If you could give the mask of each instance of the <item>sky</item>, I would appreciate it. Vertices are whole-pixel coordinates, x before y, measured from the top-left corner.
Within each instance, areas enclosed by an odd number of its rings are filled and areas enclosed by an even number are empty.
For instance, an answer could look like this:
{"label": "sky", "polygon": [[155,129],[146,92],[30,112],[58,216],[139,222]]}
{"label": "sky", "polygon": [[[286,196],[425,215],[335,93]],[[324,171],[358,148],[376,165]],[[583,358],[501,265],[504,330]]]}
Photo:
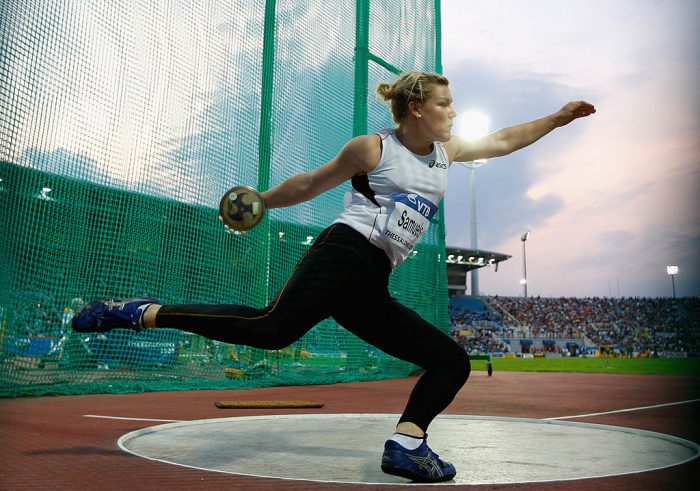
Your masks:
{"label": "sky", "polygon": [[[458,115],[477,110],[489,115],[491,131],[554,113],[570,100],[585,100],[595,105],[598,113],[558,129],[526,149],[490,161],[476,170],[477,248],[513,256],[495,268],[482,268],[479,274],[480,294],[522,296],[523,258],[521,236],[529,230],[525,253],[529,296],[671,297],[675,286],[676,296],[700,296],[700,47],[700,2],[693,0],[527,0],[442,0],[443,72],[450,81]],[[446,240],[449,247],[471,248],[467,169],[453,164],[445,200]],[[669,265],[679,266],[679,273],[671,278],[665,269]]]}
{"label": "sky", "polygon": [[[450,79],[457,112],[463,116],[474,109],[489,115],[491,131],[554,113],[570,100],[586,100],[596,105],[597,114],[558,129],[524,150],[490,161],[476,170],[478,249],[511,255],[509,260],[479,271],[480,294],[520,296],[523,261],[521,235],[530,231],[526,244],[528,295],[561,296],[667,297],[700,295],[700,115],[700,0],[441,0],[443,73]],[[19,101],[9,130],[14,149],[0,145],[0,159],[132,190],[192,203],[215,203],[226,185],[219,176],[235,174],[244,182],[253,175],[256,146],[245,144],[256,139],[259,86],[246,73],[259,68],[262,47],[261,26],[260,16],[253,4],[222,2],[204,10],[162,0],[135,10],[117,8],[105,24],[101,1],[85,0],[73,3],[57,2],[41,15],[62,20],[50,29],[49,41],[29,46],[20,35],[9,40],[21,56],[12,61],[12,97]],[[354,27],[342,19],[353,14],[350,2],[348,12],[316,22],[323,9],[310,9],[307,16],[287,26],[284,52],[316,61],[317,67],[290,63],[284,78],[302,86],[321,71],[332,70],[336,61],[353,52],[333,53],[334,38],[353,39]],[[471,248],[468,171],[464,166],[453,165],[445,198],[446,242],[449,247]],[[293,126],[293,119],[278,121],[279,126],[292,125],[294,132],[278,131],[285,163],[289,149],[318,158],[335,151],[328,142],[343,135],[335,126],[324,124],[324,135],[308,135],[312,125]],[[26,4],[12,19],[16,28],[30,36],[45,29],[46,21]],[[318,219],[312,204],[294,209],[295,218]],[[317,100],[304,98],[295,105],[295,112],[313,111]],[[301,42],[315,39],[320,23],[327,43]],[[672,281],[665,271],[670,264],[680,268]],[[113,63],[127,53],[130,63]]]}

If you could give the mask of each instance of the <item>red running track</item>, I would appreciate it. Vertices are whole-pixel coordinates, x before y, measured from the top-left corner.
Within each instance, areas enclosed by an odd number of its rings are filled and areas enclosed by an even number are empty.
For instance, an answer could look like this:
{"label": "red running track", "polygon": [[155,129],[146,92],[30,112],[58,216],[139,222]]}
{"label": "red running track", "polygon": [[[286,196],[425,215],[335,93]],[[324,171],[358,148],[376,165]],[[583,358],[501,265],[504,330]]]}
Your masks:
{"label": "red running track", "polygon": [[[268,414],[330,413],[400,413],[416,380],[411,378],[382,381],[314,386],[285,387],[239,391],[186,391],[117,395],[38,397],[0,400],[0,447],[2,454],[0,469],[0,490],[151,490],[172,489],[195,490],[233,489],[254,490],[284,489],[303,490],[397,490],[396,485],[333,484],[240,476],[185,468],[140,458],[124,452],[116,445],[119,437],[131,431],[159,424],[158,420],[187,420]],[[484,371],[474,373],[445,414],[478,415],[533,418],[559,418],[578,415],[604,414],[566,419],[573,421],[630,427],[664,433],[700,443],[700,377],[496,372],[489,378]],[[612,477],[518,485],[456,485],[459,489],[618,490],[700,490],[700,458],[690,462],[664,469]],[[326,405],[320,409],[234,410],[215,408],[216,400],[312,400]],[[141,420],[93,418],[87,415],[145,419]],[[411,484],[411,489],[436,488]],[[659,405],[648,409],[623,410]]]}

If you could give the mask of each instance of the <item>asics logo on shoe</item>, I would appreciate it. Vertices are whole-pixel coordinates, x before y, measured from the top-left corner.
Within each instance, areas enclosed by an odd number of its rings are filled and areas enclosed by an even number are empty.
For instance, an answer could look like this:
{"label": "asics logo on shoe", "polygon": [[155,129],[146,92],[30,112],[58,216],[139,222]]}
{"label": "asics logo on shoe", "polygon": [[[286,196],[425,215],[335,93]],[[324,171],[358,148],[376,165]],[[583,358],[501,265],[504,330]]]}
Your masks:
{"label": "asics logo on shoe", "polygon": [[112,309],[119,307],[121,309],[123,309],[125,302],[121,301],[117,302],[113,300],[106,300],[104,303],[107,308],[111,310]]}
{"label": "asics logo on shoe", "polygon": [[127,304],[135,302],[153,301],[153,299],[149,297],[135,297],[137,298],[132,298],[124,300],[114,300],[112,299],[103,301],[104,305],[110,310],[114,309],[116,308],[123,311]]}
{"label": "asics logo on shoe", "polygon": [[436,459],[431,456],[426,457],[411,455],[406,456],[432,477],[439,477],[444,475],[443,470]]}

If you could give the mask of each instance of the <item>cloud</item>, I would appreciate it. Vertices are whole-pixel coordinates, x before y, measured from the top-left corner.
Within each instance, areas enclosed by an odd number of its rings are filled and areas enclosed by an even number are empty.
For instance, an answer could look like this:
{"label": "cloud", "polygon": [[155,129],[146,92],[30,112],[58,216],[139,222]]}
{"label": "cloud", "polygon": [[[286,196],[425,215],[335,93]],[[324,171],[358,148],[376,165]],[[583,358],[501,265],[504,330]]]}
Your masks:
{"label": "cloud", "polygon": [[[532,147],[505,157],[494,159],[476,170],[479,247],[487,249],[505,240],[510,234],[521,234],[528,229],[543,223],[563,207],[563,199],[555,192],[542,193],[536,196],[527,194],[529,189],[542,179],[539,174],[547,170],[539,170],[534,159],[535,155]],[[494,127],[490,131],[514,124],[527,121],[559,109],[564,101],[572,96],[574,89],[553,81],[539,79],[533,74],[522,73],[513,78],[504,78],[502,73],[478,62],[467,61],[446,74],[450,79],[459,121],[459,113],[478,108],[488,114]],[[468,215],[468,172],[463,167],[456,165],[451,168],[450,182],[446,196],[447,244],[458,246],[466,246],[470,243],[468,234],[462,225]],[[548,141],[534,144],[558,147],[566,144],[564,139],[548,137]]]}
{"label": "cloud", "polygon": [[[527,149],[491,162],[478,170],[477,187],[480,247],[514,255],[494,273],[484,270],[482,288],[493,293],[519,294],[519,234],[529,229],[533,232],[528,245],[528,274],[532,266],[531,292],[552,295],[606,295],[612,293],[607,279],[613,278],[622,295],[667,295],[664,261],[679,261],[686,274],[686,294],[700,294],[698,260],[700,165],[700,98],[696,97],[700,79],[700,45],[696,42],[700,3],[684,0],[670,1],[661,6],[657,2],[555,1],[521,2],[502,0],[471,2],[469,11],[461,14],[458,3],[443,2],[445,58],[445,71],[452,81],[458,104],[465,100],[480,104],[499,126],[528,120],[558,109],[565,100],[584,98],[596,104],[598,114],[557,130]],[[448,245],[468,245],[467,221],[451,210],[455,206],[468,217],[468,200],[454,190],[454,180],[467,178],[454,171],[446,197]]]}

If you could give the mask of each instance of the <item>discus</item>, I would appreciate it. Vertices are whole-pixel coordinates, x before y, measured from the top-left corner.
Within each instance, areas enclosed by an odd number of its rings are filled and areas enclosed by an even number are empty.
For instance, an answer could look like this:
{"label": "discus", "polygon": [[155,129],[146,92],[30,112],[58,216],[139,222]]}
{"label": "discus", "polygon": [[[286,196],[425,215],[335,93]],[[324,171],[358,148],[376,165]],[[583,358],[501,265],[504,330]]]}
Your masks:
{"label": "discus", "polygon": [[233,231],[246,231],[251,229],[257,225],[263,218],[265,211],[264,201],[260,193],[255,189],[249,186],[244,186],[240,185],[229,189],[223,196],[220,201],[219,209],[220,213],[220,218],[224,223],[226,228]]}

